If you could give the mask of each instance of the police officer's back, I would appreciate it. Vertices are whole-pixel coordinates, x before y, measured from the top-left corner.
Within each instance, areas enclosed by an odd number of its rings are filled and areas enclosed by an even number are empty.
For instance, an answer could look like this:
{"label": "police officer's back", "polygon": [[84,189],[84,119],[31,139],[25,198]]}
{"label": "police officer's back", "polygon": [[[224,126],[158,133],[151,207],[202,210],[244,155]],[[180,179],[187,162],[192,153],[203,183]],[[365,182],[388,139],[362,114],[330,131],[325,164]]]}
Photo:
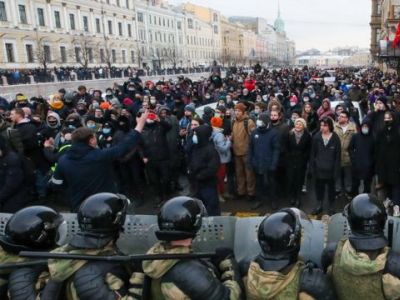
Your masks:
{"label": "police officer's back", "polygon": [[349,238],[328,245],[323,254],[322,260],[324,267],[328,272],[332,278],[339,299],[400,299],[400,255],[389,248],[388,243],[383,231],[386,223],[387,215],[384,206],[374,195],[368,194],[360,194],[353,199],[345,208],[344,214],[346,215],[351,231]]}
{"label": "police officer's back", "polygon": [[[152,278],[152,299],[199,299],[216,300],[241,299],[242,294],[240,286],[240,281],[238,269],[231,250],[226,249],[217,249],[218,258],[213,261],[213,264],[208,261],[197,259],[188,260],[150,261],[143,262],[143,269],[146,274]],[[166,202],[162,207],[158,216],[159,231],[156,232],[156,236],[160,241],[149,250],[148,254],[169,253],[178,253],[183,254],[192,252],[191,244],[202,224],[202,218],[205,212],[205,208],[199,200],[194,199],[187,197],[176,197]]]}
{"label": "police officer's back", "polygon": [[[78,299],[82,300],[111,299],[140,299],[141,295],[141,285],[145,277],[134,272],[130,275],[131,270],[119,264],[103,262],[90,262],[82,260],[49,259],[49,268],[51,276],[51,284],[54,284],[55,289],[63,289],[62,294],[64,294],[68,300],[73,300]],[[129,200],[122,195],[110,193],[99,193],[88,197],[81,205],[78,211],[78,221],[81,232],[77,233],[68,244],[55,250],[54,252],[77,254],[100,255],[116,255],[118,250],[115,244],[124,225]],[[130,278],[131,284],[135,284],[137,289],[132,292],[128,283]]]}
{"label": "police officer's back", "polygon": [[261,223],[258,230],[258,240],[262,250],[260,254],[251,262],[249,266],[244,263],[242,267],[245,273],[245,281],[247,299],[259,300],[270,299],[278,300],[313,299],[335,299],[334,291],[330,282],[320,269],[314,268],[312,263],[307,265],[302,261],[298,257],[300,249],[301,237],[301,224],[296,210],[287,208],[273,214],[265,218]]}
{"label": "police officer's back", "polygon": [[[19,251],[49,251],[55,248],[58,244],[62,244],[65,239],[66,225],[61,215],[56,212],[52,209],[44,206],[31,206],[17,211],[9,220],[6,225],[5,231],[5,235],[0,237],[0,265],[7,264],[15,264],[27,261],[27,259],[18,256]],[[15,268],[0,271],[0,299],[6,299],[7,288],[10,299],[35,299],[40,292],[43,292],[48,275],[47,264],[29,267]]]}

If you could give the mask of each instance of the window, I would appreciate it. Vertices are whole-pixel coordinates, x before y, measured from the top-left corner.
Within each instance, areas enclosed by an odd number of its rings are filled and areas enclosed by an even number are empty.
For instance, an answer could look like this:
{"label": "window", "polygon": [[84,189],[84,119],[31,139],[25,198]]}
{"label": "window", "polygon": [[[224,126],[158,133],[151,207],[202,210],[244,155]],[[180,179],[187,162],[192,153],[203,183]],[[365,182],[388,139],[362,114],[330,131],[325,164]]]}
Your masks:
{"label": "window", "polygon": [[70,25],[71,30],[75,30],[76,29],[75,22],[75,15],[71,13],[70,15],[69,13]]}
{"label": "window", "polygon": [[129,1],[130,0],[126,0],[126,8],[130,9],[128,8],[130,8]]}
{"label": "window", "polygon": [[116,0],[117,6],[120,6],[120,0]]}
{"label": "window", "polygon": [[5,5],[4,1],[0,1],[0,21],[7,21],[7,17]]}
{"label": "window", "polygon": [[75,60],[78,64],[79,63],[81,62],[80,53],[80,49],[79,47],[75,47],[74,52],[75,50]]}
{"label": "window", "polygon": [[116,63],[116,50],[114,49],[112,49],[112,62],[115,63]]}
{"label": "window", "polygon": [[164,33],[164,42],[166,42],[166,33]]}
{"label": "window", "polygon": [[216,25],[213,26],[214,32],[216,34],[218,34],[218,26]]}
{"label": "window", "polygon": [[193,20],[192,19],[188,19],[188,27],[189,29],[193,29]]}
{"label": "window", "polygon": [[89,63],[93,63],[94,62],[93,53],[93,49],[91,48],[87,48],[87,52]]}
{"label": "window", "polygon": [[7,62],[13,63],[14,62],[15,62],[14,52],[14,48],[12,43],[6,43],[5,45],[7,58]]}
{"label": "window", "polygon": [[167,23],[167,27],[170,27],[170,20],[168,18]]}
{"label": "window", "polygon": [[46,45],[43,46],[44,54],[44,58],[46,62],[51,62],[51,53],[50,46]]}
{"label": "window", "polygon": [[105,54],[104,49],[100,49],[100,62],[103,63],[105,62]]}
{"label": "window", "polygon": [[135,63],[135,53],[132,49],[131,52],[131,63]]}
{"label": "window", "polygon": [[159,22],[158,23],[160,27],[161,25],[161,17],[159,17]]}
{"label": "window", "polygon": [[109,4],[110,4],[110,0],[106,0],[106,3]]}
{"label": "window", "polygon": [[26,50],[27,60],[28,63],[33,63],[34,61],[33,50],[33,46],[30,44],[26,44],[25,46]]}
{"label": "window", "polygon": [[155,15],[154,18],[154,25],[157,25],[157,19]]}
{"label": "window", "polygon": [[95,19],[96,25],[96,31],[97,33],[101,33],[100,19],[98,18]]}
{"label": "window", "polygon": [[128,24],[127,28],[128,30],[128,36],[131,37],[132,37],[132,31],[131,24]]}
{"label": "window", "polygon": [[56,28],[61,28],[60,13],[59,11],[54,11],[55,22]]}
{"label": "window", "polygon": [[143,13],[142,12],[138,12],[137,15],[138,20],[139,22],[143,22]]}
{"label": "window", "polygon": [[67,62],[66,47],[64,46],[60,46],[60,55],[61,61],[62,63],[66,63]]}
{"label": "window", "polygon": [[42,8],[38,8],[37,10],[38,16],[39,27],[40,26],[45,26],[44,11]]}
{"label": "window", "polygon": [[85,32],[88,32],[89,30],[88,22],[88,18],[87,16],[83,16],[83,27]]}
{"label": "window", "polygon": [[152,17],[153,16],[149,15],[149,23],[152,24]]}
{"label": "window", "polygon": [[25,5],[18,5],[20,19],[20,23],[25,24],[27,24],[27,18],[26,14]]}
{"label": "window", "polygon": [[112,26],[112,22],[110,19],[108,22],[108,30],[109,34],[113,34]]}
{"label": "window", "polygon": [[155,41],[158,41],[158,33],[156,31],[155,36]]}
{"label": "window", "polygon": [[219,14],[215,13],[213,15],[213,22],[218,22],[218,15]]}
{"label": "window", "polygon": [[165,22],[165,19],[163,17],[163,23],[162,21],[164,28],[166,24]]}
{"label": "window", "polygon": [[122,24],[120,21],[118,24],[118,29],[120,37],[121,36],[123,35]]}
{"label": "window", "polygon": [[122,50],[122,63],[126,64],[124,63],[126,63],[126,51],[124,50]]}
{"label": "window", "polygon": [[182,29],[182,25],[181,21],[178,21],[177,24],[177,29],[181,30]]}

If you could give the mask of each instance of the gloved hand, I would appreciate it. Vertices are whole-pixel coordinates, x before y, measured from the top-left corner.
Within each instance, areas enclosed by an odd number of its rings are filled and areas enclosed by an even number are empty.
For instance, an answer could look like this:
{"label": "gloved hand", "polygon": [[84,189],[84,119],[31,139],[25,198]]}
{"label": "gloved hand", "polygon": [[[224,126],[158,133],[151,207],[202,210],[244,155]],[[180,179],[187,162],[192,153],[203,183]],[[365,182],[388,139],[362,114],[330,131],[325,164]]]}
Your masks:
{"label": "gloved hand", "polygon": [[216,257],[212,259],[213,264],[215,265],[219,268],[220,263],[223,261],[234,257],[234,253],[232,249],[227,247],[219,247],[215,249]]}

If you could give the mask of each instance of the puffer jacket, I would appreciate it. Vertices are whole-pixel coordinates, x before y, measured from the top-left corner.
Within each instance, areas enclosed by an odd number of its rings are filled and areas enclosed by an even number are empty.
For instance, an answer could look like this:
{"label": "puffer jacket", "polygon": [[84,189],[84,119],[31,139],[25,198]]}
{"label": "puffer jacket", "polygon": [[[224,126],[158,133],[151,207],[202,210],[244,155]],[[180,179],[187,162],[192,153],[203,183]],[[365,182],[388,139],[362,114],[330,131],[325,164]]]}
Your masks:
{"label": "puffer jacket", "polygon": [[211,137],[214,143],[214,145],[218,153],[220,158],[221,164],[225,164],[231,161],[231,141],[225,137],[223,133],[223,129],[215,129],[214,127]]}

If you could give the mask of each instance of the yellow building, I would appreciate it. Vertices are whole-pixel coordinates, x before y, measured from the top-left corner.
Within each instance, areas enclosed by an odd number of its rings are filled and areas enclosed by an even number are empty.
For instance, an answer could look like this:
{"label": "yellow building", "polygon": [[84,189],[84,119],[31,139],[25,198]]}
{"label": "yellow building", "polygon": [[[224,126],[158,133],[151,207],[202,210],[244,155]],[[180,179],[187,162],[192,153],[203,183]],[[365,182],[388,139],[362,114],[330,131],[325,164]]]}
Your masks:
{"label": "yellow building", "polygon": [[241,59],[241,54],[240,50],[242,47],[242,38],[239,36],[243,33],[243,28],[237,24],[229,22],[225,17],[222,17],[221,20],[222,44],[222,52],[220,61],[221,61],[223,65],[235,65],[239,63]]}

